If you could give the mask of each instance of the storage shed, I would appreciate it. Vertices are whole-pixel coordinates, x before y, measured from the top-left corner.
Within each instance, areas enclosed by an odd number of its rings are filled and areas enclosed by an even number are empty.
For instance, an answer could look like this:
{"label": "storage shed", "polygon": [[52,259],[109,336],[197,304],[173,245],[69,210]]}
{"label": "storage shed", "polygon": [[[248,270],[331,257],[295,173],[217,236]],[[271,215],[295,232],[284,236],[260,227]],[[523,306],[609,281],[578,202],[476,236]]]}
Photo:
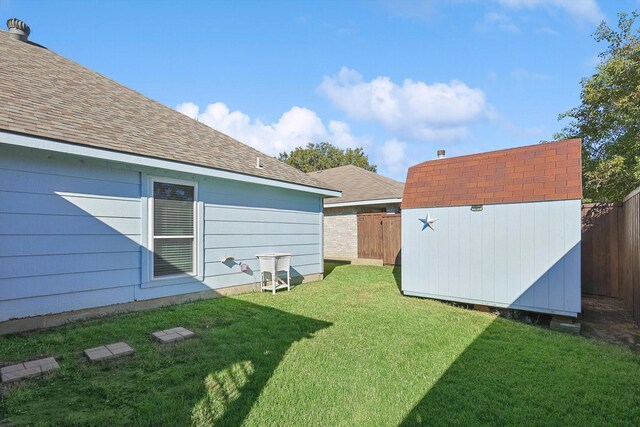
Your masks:
{"label": "storage shed", "polygon": [[581,140],[573,139],[459,157],[435,159],[409,168],[402,205],[402,292],[407,295],[575,317],[581,310],[580,256],[582,183],[581,178]]}
{"label": "storage shed", "polygon": [[306,174],[28,40],[26,34],[0,31],[0,146],[0,332],[25,329],[13,319],[67,312],[72,312],[42,320],[23,321],[21,325],[51,325],[51,319],[69,319],[154,306],[255,289],[260,273],[256,254],[268,252],[292,253],[290,274],[298,281],[322,280],[322,198],[341,194]]}

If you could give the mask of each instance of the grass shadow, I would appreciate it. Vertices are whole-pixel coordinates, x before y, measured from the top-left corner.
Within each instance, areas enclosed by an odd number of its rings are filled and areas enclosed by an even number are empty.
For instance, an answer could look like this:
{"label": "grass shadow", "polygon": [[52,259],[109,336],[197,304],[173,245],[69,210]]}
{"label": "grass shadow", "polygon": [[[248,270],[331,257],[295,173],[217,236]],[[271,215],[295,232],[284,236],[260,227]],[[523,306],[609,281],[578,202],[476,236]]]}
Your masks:
{"label": "grass shadow", "polygon": [[[614,420],[622,425],[635,425],[640,418],[640,407],[633,403],[639,394],[629,392],[633,376],[640,374],[640,366],[635,371],[611,377],[607,358],[593,357],[598,348],[581,345],[569,348],[561,344],[569,338],[563,334],[521,325],[502,319],[496,319],[471,343],[413,408],[400,425],[404,426],[427,425],[608,425]],[[557,347],[548,345],[548,341],[557,341]],[[584,339],[580,337],[569,337],[577,341]],[[535,340],[540,340],[540,345],[536,345]]]}
{"label": "grass shadow", "polygon": [[325,261],[324,266],[324,273],[323,278],[327,277],[333,272],[335,268],[342,266],[348,265],[352,264],[348,261]]}
{"label": "grass shadow", "polygon": [[[11,337],[11,346],[0,350],[0,360],[28,360],[34,353],[55,354],[61,366],[61,373],[48,378],[21,383],[6,389],[0,405],[0,411],[10,425],[241,425],[290,346],[299,341],[312,338],[315,332],[327,327],[330,323],[231,298],[221,298],[141,313],[85,322],[39,333]],[[83,349],[125,340],[135,349],[134,357],[105,363],[89,364],[81,355]],[[195,332],[196,338],[170,345],[159,345],[149,337],[150,332],[181,325]]]}
{"label": "grass shadow", "polygon": [[392,272],[396,286],[397,287],[399,292],[402,293],[401,281],[402,271],[401,266],[399,265],[395,265],[393,266],[393,270]]}

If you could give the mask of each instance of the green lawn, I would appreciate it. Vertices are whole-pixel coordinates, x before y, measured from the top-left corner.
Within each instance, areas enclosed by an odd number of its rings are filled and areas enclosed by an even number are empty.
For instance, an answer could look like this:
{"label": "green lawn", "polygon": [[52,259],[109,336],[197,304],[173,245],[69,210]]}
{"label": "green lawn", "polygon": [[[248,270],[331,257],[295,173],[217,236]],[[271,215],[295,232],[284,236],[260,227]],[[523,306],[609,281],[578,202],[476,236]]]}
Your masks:
{"label": "green lawn", "polygon": [[[62,370],[43,378],[25,381],[4,388],[0,407],[0,419],[10,424],[47,425],[325,425],[479,425],[640,425],[640,356],[627,350],[580,337],[571,336],[432,301],[401,296],[392,269],[384,267],[330,265],[324,282],[301,285],[290,292],[251,294],[187,304],[169,308],[84,322],[37,333],[0,338],[0,361],[6,363],[52,355],[57,357]],[[136,350],[134,357],[89,366],[81,354],[83,349],[126,339]],[[197,338],[165,347],[152,342],[149,332],[182,325],[197,333]]]}

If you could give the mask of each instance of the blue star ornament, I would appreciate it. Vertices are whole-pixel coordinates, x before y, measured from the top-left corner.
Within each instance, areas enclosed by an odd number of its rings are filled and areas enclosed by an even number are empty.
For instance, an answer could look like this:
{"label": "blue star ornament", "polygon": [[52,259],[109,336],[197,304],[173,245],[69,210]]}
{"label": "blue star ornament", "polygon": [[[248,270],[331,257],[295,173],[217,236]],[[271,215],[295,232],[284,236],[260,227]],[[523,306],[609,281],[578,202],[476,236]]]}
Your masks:
{"label": "blue star ornament", "polygon": [[430,228],[435,231],[433,225],[434,222],[437,221],[437,218],[434,218],[429,215],[431,214],[427,214],[427,217],[424,219],[419,219],[423,224],[422,230],[425,230],[426,228]]}

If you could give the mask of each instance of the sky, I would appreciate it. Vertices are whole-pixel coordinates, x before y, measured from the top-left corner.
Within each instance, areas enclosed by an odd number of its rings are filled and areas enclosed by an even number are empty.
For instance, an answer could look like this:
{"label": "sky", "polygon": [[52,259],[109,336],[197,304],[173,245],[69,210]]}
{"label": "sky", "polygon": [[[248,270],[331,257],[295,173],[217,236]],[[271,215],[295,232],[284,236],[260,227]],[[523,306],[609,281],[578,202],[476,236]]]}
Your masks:
{"label": "sky", "polygon": [[594,75],[603,46],[591,37],[601,20],[616,26],[618,13],[640,9],[640,0],[506,0],[232,1],[54,1],[0,0],[0,19],[20,18],[31,27],[31,40],[273,156],[311,142],[327,141],[342,148],[362,147],[380,173],[403,182],[408,166],[435,158],[437,149],[445,149],[448,157],[532,144],[551,139],[565,124],[557,115],[580,104],[580,79]]}

